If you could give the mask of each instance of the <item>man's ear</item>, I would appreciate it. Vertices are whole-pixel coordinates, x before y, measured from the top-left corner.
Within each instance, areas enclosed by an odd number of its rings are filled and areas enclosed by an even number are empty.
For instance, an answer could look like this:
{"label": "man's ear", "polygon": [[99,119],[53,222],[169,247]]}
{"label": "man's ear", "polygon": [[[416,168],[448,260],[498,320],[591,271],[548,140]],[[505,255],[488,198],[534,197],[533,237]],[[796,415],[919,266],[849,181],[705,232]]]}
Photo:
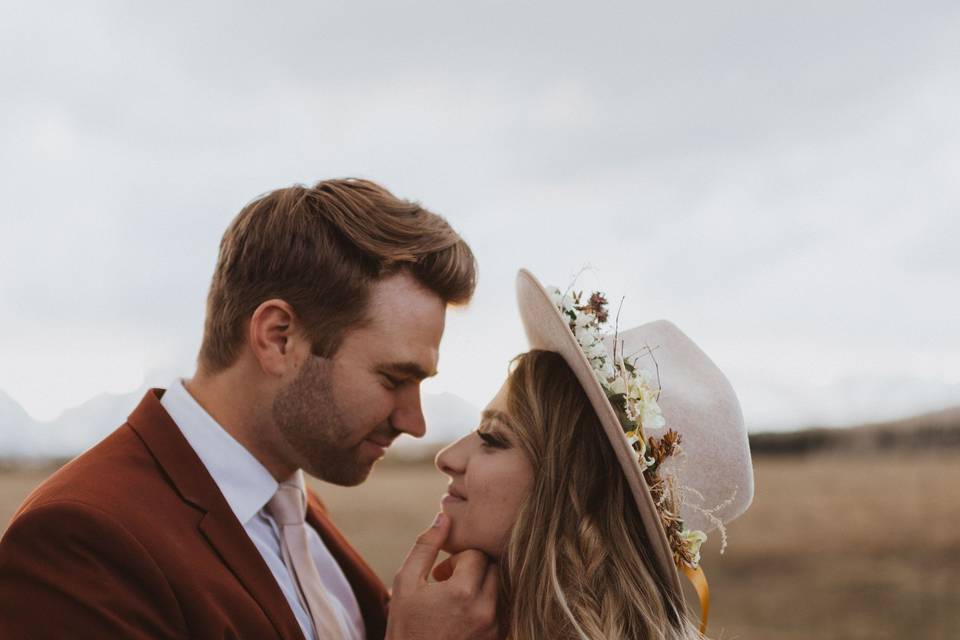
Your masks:
{"label": "man's ear", "polygon": [[251,350],[259,362],[264,373],[275,376],[284,376],[299,367],[299,360],[303,355],[296,353],[297,348],[303,346],[298,330],[298,318],[291,305],[282,299],[270,299],[260,304],[251,316],[248,329],[248,339]]}

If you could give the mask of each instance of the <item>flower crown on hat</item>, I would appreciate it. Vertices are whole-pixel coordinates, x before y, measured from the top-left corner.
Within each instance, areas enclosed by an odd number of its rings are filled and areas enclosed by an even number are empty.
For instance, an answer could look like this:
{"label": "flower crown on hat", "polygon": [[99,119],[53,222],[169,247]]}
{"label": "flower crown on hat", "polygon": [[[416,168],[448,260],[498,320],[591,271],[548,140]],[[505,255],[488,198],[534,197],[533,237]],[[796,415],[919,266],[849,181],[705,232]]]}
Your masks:
{"label": "flower crown on hat", "polygon": [[[670,427],[658,438],[649,435],[649,431],[661,431],[667,426],[658,403],[661,391],[659,369],[654,352],[656,347],[647,346],[638,353],[624,354],[618,347],[616,332],[614,327],[612,358],[604,344],[604,339],[609,337],[607,299],[601,292],[594,292],[585,301],[581,292],[563,292],[556,287],[546,287],[551,300],[569,326],[616,414],[627,439],[637,455],[637,461],[654,503],[678,568],[698,569],[700,560],[700,549],[707,536],[703,531],[687,529],[679,514],[684,492],[696,490],[678,486],[672,477],[660,473],[664,460],[681,455],[682,435]],[[721,554],[726,545],[726,532],[722,521],[715,514],[724,504],[709,510],[698,508],[721,532],[722,542]],[[642,368],[637,362],[646,356],[653,363],[653,370]]]}

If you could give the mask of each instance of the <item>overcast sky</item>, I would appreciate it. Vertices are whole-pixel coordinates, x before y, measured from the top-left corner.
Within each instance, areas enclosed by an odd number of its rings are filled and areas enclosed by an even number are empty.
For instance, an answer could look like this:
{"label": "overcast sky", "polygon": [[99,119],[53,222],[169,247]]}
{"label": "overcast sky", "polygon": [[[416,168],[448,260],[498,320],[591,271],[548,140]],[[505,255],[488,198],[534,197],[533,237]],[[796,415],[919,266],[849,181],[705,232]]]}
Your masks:
{"label": "overcast sky", "polygon": [[220,237],[231,218],[249,199],[279,186],[341,176],[367,177],[446,216],[474,247],[482,272],[474,304],[449,316],[438,376],[425,391],[451,391],[482,407],[501,383],[508,359],[525,347],[512,293],[515,270],[526,265],[544,281],[564,286],[586,264],[581,282],[624,300],[622,327],[664,317],[673,320],[728,372],[752,430],[891,418],[960,403],[960,3],[766,2],[681,3],[351,2],[237,3],[5,2],[0,10],[0,388],[38,419],[48,419],[102,391],[122,392],[191,372],[201,333],[204,301]]}

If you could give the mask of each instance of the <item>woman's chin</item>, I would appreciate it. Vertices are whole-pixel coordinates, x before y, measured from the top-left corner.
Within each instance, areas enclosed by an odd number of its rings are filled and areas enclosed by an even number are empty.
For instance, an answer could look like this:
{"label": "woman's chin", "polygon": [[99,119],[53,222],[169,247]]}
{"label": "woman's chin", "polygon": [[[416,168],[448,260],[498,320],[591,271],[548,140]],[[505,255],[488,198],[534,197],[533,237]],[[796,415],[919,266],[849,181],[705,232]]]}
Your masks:
{"label": "woman's chin", "polygon": [[446,539],[441,547],[441,550],[452,555],[465,550],[471,547],[466,543],[470,542],[462,540],[458,533],[458,528],[456,523],[452,523],[451,529]]}
{"label": "woman's chin", "polygon": [[451,555],[470,550],[477,550],[482,552],[493,559],[497,559],[499,548],[495,550],[490,548],[492,545],[486,544],[481,540],[460,536],[455,523],[447,538],[441,547],[441,550]]}

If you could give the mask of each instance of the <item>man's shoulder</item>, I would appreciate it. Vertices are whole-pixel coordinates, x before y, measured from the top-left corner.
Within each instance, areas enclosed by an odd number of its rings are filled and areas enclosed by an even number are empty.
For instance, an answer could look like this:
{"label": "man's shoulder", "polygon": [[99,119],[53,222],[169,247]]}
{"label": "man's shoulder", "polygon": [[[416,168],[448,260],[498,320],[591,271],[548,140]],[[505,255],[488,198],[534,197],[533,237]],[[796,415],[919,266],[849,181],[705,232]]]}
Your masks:
{"label": "man's shoulder", "polygon": [[137,626],[149,627],[159,637],[187,637],[186,622],[168,573],[178,547],[170,541],[183,536],[186,524],[169,532],[168,517],[158,518],[167,491],[156,491],[159,475],[147,449],[127,424],[53,474],[28,496],[0,539],[0,637],[56,637],[73,632],[84,637],[146,637]]}
{"label": "man's shoulder", "polygon": [[122,514],[127,511],[131,501],[141,501],[167,485],[161,470],[145,445],[129,424],[125,423],[97,444],[56,471],[36,488],[22,504],[15,517],[34,509],[57,504],[69,504],[75,507],[86,505],[97,512]]}

